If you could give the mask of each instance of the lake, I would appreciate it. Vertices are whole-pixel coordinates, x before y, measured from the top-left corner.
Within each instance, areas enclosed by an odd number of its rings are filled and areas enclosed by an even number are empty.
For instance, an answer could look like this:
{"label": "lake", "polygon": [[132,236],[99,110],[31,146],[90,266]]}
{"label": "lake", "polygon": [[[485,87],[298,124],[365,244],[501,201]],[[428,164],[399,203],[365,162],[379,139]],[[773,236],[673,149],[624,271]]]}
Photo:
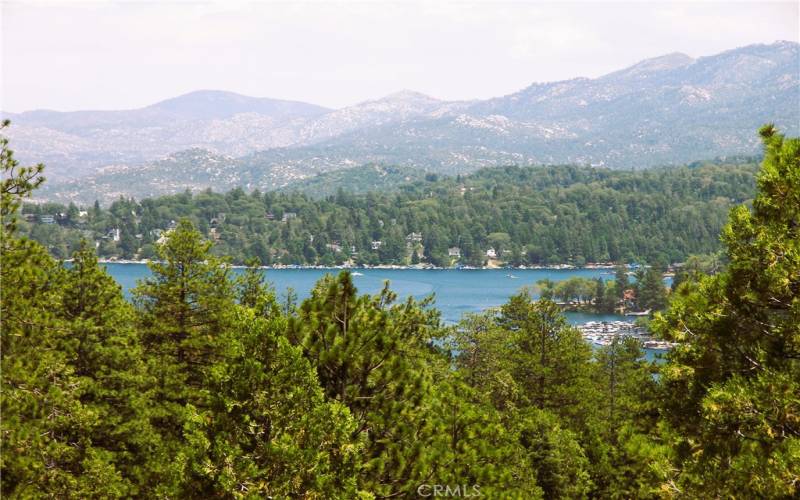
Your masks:
{"label": "lake", "polygon": [[[380,291],[385,281],[389,280],[391,289],[402,299],[412,295],[415,299],[421,299],[430,294],[434,294],[436,307],[441,311],[443,321],[449,324],[457,322],[464,313],[481,311],[491,307],[500,306],[523,287],[534,287],[534,296],[538,295],[535,285],[538,280],[547,279],[558,281],[575,276],[593,278],[614,279],[609,270],[580,269],[566,270],[517,270],[495,269],[465,270],[446,269],[442,270],[399,269],[358,269],[352,271],[362,274],[353,276],[353,280],[360,293],[374,294]],[[326,274],[339,273],[338,269],[263,269],[267,281],[271,283],[280,297],[285,296],[287,288],[292,288],[301,300],[307,297],[315,283]],[[109,263],[106,268],[122,287],[127,297],[138,280],[151,275],[145,264],[131,264]],[[595,320],[625,320],[624,316],[613,314],[593,314],[568,312],[567,317],[572,325]],[[235,269],[236,274],[242,269]]]}
{"label": "lake", "polygon": [[[613,270],[602,269],[532,270],[482,269],[470,270],[443,269],[439,270],[405,269],[359,269],[351,271],[361,273],[352,278],[360,293],[374,294],[381,290],[385,281],[389,280],[391,289],[396,292],[400,300],[410,296],[421,299],[433,293],[435,299],[435,307],[441,311],[443,323],[455,324],[464,313],[477,312],[504,304],[509,298],[523,287],[532,287],[534,296],[538,296],[536,282],[543,279],[549,279],[555,282],[575,276],[590,278],[614,279]],[[326,274],[339,273],[339,269],[266,269],[262,271],[281,299],[285,296],[287,288],[293,288],[300,301],[307,297],[315,283]],[[137,281],[150,275],[150,271],[145,264],[107,263],[106,268],[122,287],[126,297],[130,297],[130,290],[136,285]],[[616,314],[597,314],[569,312],[564,314],[571,324],[580,324],[589,321],[632,321],[632,318]],[[660,351],[645,349],[646,357],[651,360],[656,358]],[[241,273],[242,269],[236,268],[233,272]]]}

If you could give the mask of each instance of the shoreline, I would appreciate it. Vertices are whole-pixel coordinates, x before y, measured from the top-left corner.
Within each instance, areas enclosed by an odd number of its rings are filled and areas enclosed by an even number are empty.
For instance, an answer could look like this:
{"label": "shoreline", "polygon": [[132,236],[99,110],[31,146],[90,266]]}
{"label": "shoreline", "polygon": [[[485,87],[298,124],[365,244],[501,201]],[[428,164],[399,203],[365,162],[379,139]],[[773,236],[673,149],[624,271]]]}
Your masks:
{"label": "shoreline", "polygon": [[[576,266],[568,264],[564,264],[533,266],[483,266],[479,267],[471,266],[458,266],[442,267],[430,265],[400,265],[388,264],[349,266],[345,265],[330,266],[318,265],[284,265],[259,266],[259,269],[272,270],[358,270],[369,269],[392,270],[516,270],[583,270],[614,269],[616,265],[606,264],[598,264],[582,266]],[[108,259],[98,258],[98,264],[130,264],[145,265],[152,261],[148,259]],[[237,269],[245,269],[249,266],[236,264],[229,267]],[[67,259],[63,262],[69,262],[73,259]]]}

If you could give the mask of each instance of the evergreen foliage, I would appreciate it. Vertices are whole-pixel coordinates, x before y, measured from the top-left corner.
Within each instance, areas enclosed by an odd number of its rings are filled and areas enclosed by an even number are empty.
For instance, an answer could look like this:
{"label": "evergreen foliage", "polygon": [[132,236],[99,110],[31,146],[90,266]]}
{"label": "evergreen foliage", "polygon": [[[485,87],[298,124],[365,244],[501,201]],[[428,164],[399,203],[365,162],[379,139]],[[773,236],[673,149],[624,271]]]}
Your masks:
{"label": "evergreen foliage", "polygon": [[800,139],[781,136],[771,125],[760,130],[766,154],[758,180],[758,193],[751,209],[737,206],[722,234],[729,264],[724,272],[680,284],[667,312],[657,317],[655,327],[663,336],[680,342],[663,373],[665,416],[674,432],[676,460],[685,465],[673,484],[676,490],[694,494],[710,489],[724,496],[787,498],[797,495],[800,466],[800,292]]}
{"label": "evergreen foliage", "polygon": [[[63,214],[54,224],[23,223],[24,232],[47,246],[57,257],[67,257],[85,233],[99,243],[99,256],[107,258],[155,258],[155,244],[175,221],[188,217],[206,238],[214,242],[213,252],[241,264],[256,256],[264,265],[334,265],[350,260],[358,264],[426,264],[444,267],[453,265],[484,266],[489,248],[494,248],[500,261],[508,265],[583,264],[587,262],[629,262],[642,260],[660,266],[685,260],[691,254],[709,254],[720,249],[718,237],[730,208],[753,198],[756,164],[708,164],[698,166],[630,172],[569,166],[488,168],[469,176],[412,183],[393,191],[354,195],[342,191],[321,200],[290,192],[246,193],[240,188],[221,195],[212,192],[188,193],[143,200],[118,199],[107,208],[76,218],[67,206],[55,204],[27,205],[24,211],[32,216]],[[460,258],[449,257],[448,248],[460,248]],[[412,232],[421,235],[421,242],[405,241]]]}
{"label": "evergreen foliage", "polygon": [[[43,245],[20,236],[14,221],[22,201],[39,183],[41,167],[20,168],[3,141],[2,251],[0,255],[1,493],[13,498],[413,498],[435,485],[490,498],[795,498],[798,494],[800,458],[800,142],[766,127],[761,132],[766,152],[752,208],[735,207],[723,232],[725,256],[690,259],[674,292],[667,296],[657,265],[639,270],[633,283],[621,266],[613,280],[542,283],[542,300],[523,290],[499,308],[467,316],[456,326],[442,326],[431,299],[399,301],[388,285],[377,295],[359,295],[348,272],[323,278],[301,304],[293,296],[280,305],[254,259],[238,278],[187,213],[153,248],[152,277],[141,281],[129,303],[87,243],[79,243],[70,263],[58,262]],[[595,351],[568,325],[554,300],[572,301],[602,309],[629,300],[638,308],[668,308],[651,322],[656,333],[679,343],[662,366],[647,361],[637,340],[617,340]],[[389,227],[385,251],[398,257],[407,250],[403,229]],[[484,231],[493,246],[514,245],[515,232],[511,226]],[[261,205],[266,198],[238,193],[217,198]],[[426,240],[424,258],[434,258],[443,239]],[[298,221],[290,216],[279,230],[290,235]],[[504,187],[492,186],[491,199],[504,200]],[[118,204],[115,217],[127,218],[131,207]],[[98,205],[88,215],[98,221],[107,215]],[[434,198],[405,201],[424,207]],[[337,223],[328,218],[324,224],[335,233]],[[478,243],[465,237],[462,249]]]}

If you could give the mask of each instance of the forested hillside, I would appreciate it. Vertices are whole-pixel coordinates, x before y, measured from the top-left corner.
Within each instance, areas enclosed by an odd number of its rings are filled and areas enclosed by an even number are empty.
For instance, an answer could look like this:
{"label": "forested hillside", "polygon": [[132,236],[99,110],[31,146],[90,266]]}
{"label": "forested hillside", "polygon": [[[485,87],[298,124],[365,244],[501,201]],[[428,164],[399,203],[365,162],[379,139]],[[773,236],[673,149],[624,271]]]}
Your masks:
{"label": "forested hillside", "polygon": [[[728,268],[713,276],[689,275],[673,294],[668,311],[653,318],[656,334],[679,343],[662,366],[647,363],[636,340],[618,340],[594,353],[553,303],[520,292],[500,309],[466,317],[458,327],[443,328],[429,302],[399,301],[388,287],[374,296],[359,295],[348,272],[322,279],[303,303],[278,303],[256,268],[236,278],[189,219],[182,219],[156,248],[157,260],[128,303],[89,247],[78,251],[69,267],[51,257],[44,246],[20,237],[16,224],[21,203],[40,182],[41,167],[22,168],[2,140],[0,259],[1,484],[3,496],[13,498],[411,498],[449,491],[452,496],[496,498],[795,498],[800,492],[800,361],[800,138],[786,139],[771,127],[761,129],[766,151],[752,208],[736,206],[722,233]],[[657,188],[669,200],[682,184],[700,200],[736,193],[731,184],[713,182],[693,188],[692,169],[680,170],[669,184],[653,172],[642,177],[567,169],[524,171],[511,169],[482,177],[543,182],[557,197],[574,189],[572,204],[591,195],[586,187],[573,188],[574,177],[584,176],[601,193],[618,183],[653,197]],[[223,197],[171,198],[115,207],[114,217],[165,207],[188,214],[217,200],[234,209],[251,205],[278,212],[274,198],[234,193]],[[437,201],[420,193],[452,188],[472,182],[454,180],[414,187],[394,198],[354,198],[351,203],[383,207],[389,200],[423,206]],[[480,195],[498,206],[504,190],[533,190],[517,183]],[[309,207],[340,207],[334,200],[318,205],[299,197]]]}
{"label": "forested hillside", "polygon": [[731,207],[753,198],[756,161],[742,160],[633,172],[570,166],[485,169],[471,176],[440,178],[434,176],[387,191],[353,195],[343,190],[320,200],[292,192],[247,193],[240,189],[225,193],[184,194],[136,201],[119,199],[106,210],[97,205],[87,208],[54,204],[26,205],[22,211],[29,222],[21,224],[21,232],[44,244],[56,257],[67,258],[84,238],[97,245],[100,257],[153,258],[157,254],[155,244],[182,218],[188,218],[213,244],[214,254],[230,256],[238,264],[256,256],[263,264],[332,265],[349,261],[358,264],[407,264],[420,262],[441,266],[462,265],[481,266],[489,259],[512,265],[527,265],[644,260],[663,264],[682,261],[690,254],[712,253],[719,249],[719,235]]}

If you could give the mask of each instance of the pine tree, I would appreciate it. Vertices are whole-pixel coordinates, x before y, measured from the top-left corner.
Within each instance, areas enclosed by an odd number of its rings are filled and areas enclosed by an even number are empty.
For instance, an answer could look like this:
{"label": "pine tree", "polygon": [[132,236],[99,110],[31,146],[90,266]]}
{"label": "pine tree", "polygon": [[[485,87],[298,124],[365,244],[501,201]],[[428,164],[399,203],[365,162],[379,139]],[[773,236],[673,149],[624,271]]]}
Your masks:
{"label": "pine tree", "polygon": [[435,426],[427,414],[431,388],[431,379],[422,354],[428,349],[427,344],[438,329],[438,317],[411,300],[393,306],[396,296],[387,287],[377,296],[358,296],[349,273],[343,272],[337,277],[328,276],[320,281],[289,323],[289,338],[303,349],[304,354],[315,368],[327,398],[348,406],[357,424],[353,435],[366,440],[363,468],[359,472],[359,487],[381,496],[412,494],[434,464],[431,461],[432,451],[428,446],[433,438]]}
{"label": "pine tree", "polygon": [[663,466],[668,452],[650,438],[657,423],[655,366],[645,360],[640,340],[629,337],[615,337],[610,344],[597,350],[595,354],[596,362],[592,379],[594,387],[592,402],[594,410],[590,415],[590,423],[584,437],[586,454],[590,461],[595,487],[593,494],[600,497],[646,498],[655,496],[659,489],[661,477],[655,470]]}
{"label": "pine tree", "polygon": [[544,498],[588,498],[593,486],[589,471],[589,462],[578,440],[578,436],[571,430],[564,428],[556,416],[544,410],[530,408],[523,411],[514,424],[519,430],[519,439],[531,468],[531,473],[535,475],[536,484],[541,488]]}
{"label": "pine tree", "polygon": [[[14,157],[13,152],[8,146],[9,142],[5,136],[0,136],[0,172],[2,172],[2,182],[0,182],[0,223],[3,229],[2,235],[4,240],[12,236],[16,229],[16,213],[20,207],[23,199],[29,197],[32,191],[39,187],[45,180],[42,175],[44,168],[43,164],[25,167],[20,165]],[[0,134],[10,125],[10,120],[3,120],[0,124]]]}
{"label": "pine tree", "polygon": [[153,276],[143,281],[132,291],[150,375],[154,378],[152,420],[163,438],[165,455],[158,462],[166,465],[161,472],[159,494],[174,495],[184,492],[183,488],[191,486],[190,475],[203,465],[206,451],[202,434],[188,439],[183,432],[189,422],[207,414],[211,396],[207,383],[213,364],[220,359],[235,303],[233,287],[229,277],[230,269],[224,262],[209,254],[210,246],[187,220],[182,220],[158,250],[159,260],[148,263]]}
{"label": "pine tree", "polygon": [[638,285],[637,302],[640,310],[661,310],[666,306],[667,300],[667,290],[663,282],[661,273],[656,267],[651,267],[645,272],[641,281]]}
{"label": "pine tree", "polygon": [[447,363],[441,363],[436,375],[435,394],[430,418],[434,419],[437,430],[429,449],[436,453],[428,472],[433,484],[456,485],[462,486],[461,496],[476,496],[476,485],[482,497],[524,498],[529,499],[541,498],[543,493],[537,482],[521,433],[518,414],[499,412],[481,391],[468,385],[462,378],[465,373],[453,371]]}
{"label": "pine tree", "polygon": [[520,406],[531,406],[552,411],[562,417],[576,422],[583,419],[582,394],[586,389],[591,349],[577,330],[567,325],[559,307],[553,302],[546,300],[533,301],[527,291],[514,296],[503,306],[497,319],[498,325],[509,332],[513,350],[508,353],[512,377],[520,387]]}
{"label": "pine tree", "polygon": [[2,487],[5,495],[31,497],[128,497],[146,493],[149,478],[149,450],[155,443],[146,418],[147,395],[142,390],[146,383],[135,333],[131,328],[131,312],[114,280],[98,268],[94,254],[84,249],[75,256],[75,261],[69,270],[51,258],[40,245],[14,237],[13,217],[21,199],[39,184],[35,176],[42,168],[18,168],[3,138],[3,173],[9,176],[3,183],[3,250],[0,255],[2,338]]}
{"label": "pine tree", "polygon": [[769,125],[760,130],[766,153],[758,179],[758,192],[751,210],[743,206],[733,209],[723,235],[729,261],[727,271],[679,286],[667,312],[653,323],[658,334],[680,343],[670,355],[661,380],[664,391],[663,411],[674,430],[676,462],[683,465],[681,474],[672,484],[675,489],[694,495],[788,498],[799,494],[797,472],[800,468],[800,361],[800,177],[800,138],[785,138]]}
{"label": "pine tree", "polygon": [[[87,459],[109,461],[108,467],[113,466],[128,484],[126,494],[144,494],[149,488],[151,458],[147,450],[159,447],[158,439],[149,422],[148,409],[150,402],[147,388],[153,384],[146,372],[138,333],[133,328],[133,310],[124,299],[119,285],[98,265],[96,256],[84,243],[80,251],[74,255],[72,264],[65,274],[64,287],[59,313],[70,326],[70,336],[64,339],[64,351],[70,354],[71,373],[82,386],[80,400],[84,410],[92,414],[91,426],[72,430],[75,443],[90,439],[91,443],[85,452]],[[91,450],[102,447],[102,451]]]}
{"label": "pine tree", "polygon": [[237,297],[240,304],[246,307],[256,310],[257,314],[265,317],[276,316],[280,314],[280,308],[274,290],[265,283],[263,272],[260,267],[261,263],[257,257],[247,262],[248,266],[241,275],[236,278],[235,283]]}
{"label": "pine tree", "polygon": [[617,266],[615,269],[615,280],[616,288],[619,294],[618,299],[621,299],[624,292],[629,286],[629,280],[627,270],[624,266]]}
{"label": "pine tree", "polygon": [[310,498],[356,498],[356,472],[359,467],[361,445],[354,433],[355,424],[344,404],[326,401],[314,370],[303,356],[300,348],[291,345],[285,336],[286,318],[278,313],[264,317],[261,298],[254,308],[235,306],[232,323],[224,334],[220,355],[210,368],[205,387],[209,392],[207,411],[192,415],[185,427],[190,445],[202,449],[204,457],[187,480],[182,494],[193,497],[238,496],[257,498],[305,497]]}

